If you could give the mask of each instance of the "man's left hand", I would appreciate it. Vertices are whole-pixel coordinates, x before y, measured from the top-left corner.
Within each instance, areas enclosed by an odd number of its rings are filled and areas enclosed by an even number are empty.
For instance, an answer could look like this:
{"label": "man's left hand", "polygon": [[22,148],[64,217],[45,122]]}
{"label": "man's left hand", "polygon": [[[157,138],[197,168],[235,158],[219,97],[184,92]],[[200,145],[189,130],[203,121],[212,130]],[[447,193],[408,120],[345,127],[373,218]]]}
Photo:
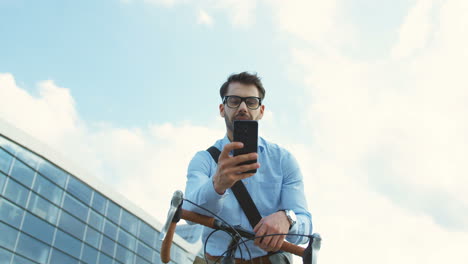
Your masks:
{"label": "man's left hand", "polygon": [[[254,231],[257,237],[272,234],[287,234],[289,230],[290,224],[286,215],[284,211],[279,211],[261,219],[259,223],[255,226]],[[259,246],[262,249],[269,252],[274,251],[278,251],[281,247],[283,243],[286,236],[283,235],[273,236],[268,236],[263,238],[259,238],[255,240],[255,245]]]}

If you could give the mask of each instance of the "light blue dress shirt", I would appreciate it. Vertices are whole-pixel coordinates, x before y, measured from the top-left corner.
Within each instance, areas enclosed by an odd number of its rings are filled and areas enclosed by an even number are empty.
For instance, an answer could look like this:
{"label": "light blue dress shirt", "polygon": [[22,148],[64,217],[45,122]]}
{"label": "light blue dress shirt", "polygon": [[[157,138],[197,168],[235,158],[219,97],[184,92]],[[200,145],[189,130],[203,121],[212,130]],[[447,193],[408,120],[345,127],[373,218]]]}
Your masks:
{"label": "light blue dress shirt", "polygon": [[[308,211],[307,204],[304,193],[304,186],[300,169],[294,157],[287,150],[260,137],[257,145],[259,145],[258,160],[260,167],[255,175],[249,178],[242,180],[263,218],[282,209],[289,209],[294,211],[297,217],[297,222],[289,232],[291,234],[312,234],[312,226],[311,215]],[[207,151],[200,151],[194,156],[189,165],[188,170],[185,198],[212,211],[233,225],[239,225],[246,229],[253,231],[247,218],[237,201],[230,188],[221,196],[215,191],[211,177],[216,173],[217,165],[211,156]],[[210,255],[219,256],[225,252],[231,240],[230,236],[222,231],[218,231],[209,238],[207,245],[207,251]],[[251,253],[253,258],[268,254],[251,242],[246,243]],[[290,235],[285,238],[294,244],[306,243],[308,238]],[[221,151],[230,141],[226,135],[224,138],[217,141],[214,146]],[[206,212],[186,202],[182,206],[183,208],[206,215],[210,215]],[[202,234],[203,243],[207,237],[213,230],[205,227]],[[247,250],[241,245],[243,258],[248,260]],[[237,250],[235,257],[240,259],[241,253]]]}

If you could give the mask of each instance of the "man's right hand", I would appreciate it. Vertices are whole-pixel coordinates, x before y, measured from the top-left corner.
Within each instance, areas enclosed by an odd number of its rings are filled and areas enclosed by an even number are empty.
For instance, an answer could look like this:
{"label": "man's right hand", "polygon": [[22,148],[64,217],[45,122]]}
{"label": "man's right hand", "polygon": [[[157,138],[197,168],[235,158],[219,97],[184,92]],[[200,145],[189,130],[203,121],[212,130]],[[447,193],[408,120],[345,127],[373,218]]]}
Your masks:
{"label": "man's right hand", "polygon": [[213,182],[215,190],[218,194],[224,194],[226,190],[233,186],[237,181],[253,176],[256,173],[242,173],[250,170],[261,168],[259,162],[250,164],[242,165],[237,165],[250,160],[254,160],[258,158],[258,153],[253,153],[245,154],[237,156],[230,156],[229,154],[232,150],[237,149],[243,148],[243,143],[239,142],[233,142],[225,145],[219,157],[218,162],[217,170],[213,178]]}

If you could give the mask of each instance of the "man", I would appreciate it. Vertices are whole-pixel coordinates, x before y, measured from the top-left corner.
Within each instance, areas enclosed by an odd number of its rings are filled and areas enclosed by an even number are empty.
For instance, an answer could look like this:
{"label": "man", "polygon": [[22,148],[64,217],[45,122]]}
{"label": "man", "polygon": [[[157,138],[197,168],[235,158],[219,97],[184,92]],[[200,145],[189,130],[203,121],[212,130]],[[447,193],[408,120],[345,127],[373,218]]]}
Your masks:
{"label": "man", "polygon": [[[251,153],[234,157],[231,153],[235,149],[243,148],[243,144],[239,142],[233,142],[233,121],[238,120],[261,120],[266,107],[262,104],[265,94],[265,90],[258,76],[245,72],[231,75],[221,87],[220,92],[222,102],[219,106],[220,115],[225,119],[227,132],[225,137],[217,141],[214,145],[221,153],[217,164],[207,151],[199,151],[189,163],[186,188],[186,198],[210,210],[233,225],[239,225],[246,229],[251,230],[258,236],[273,234],[312,234],[312,227],[311,216],[307,209],[301,172],[295,159],[288,151],[259,137],[258,144],[258,153]],[[278,251],[282,245],[285,238],[289,241],[297,244],[307,242],[307,238],[293,235],[284,236],[270,236],[248,242],[246,244],[255,263],[292,263],[290,254]],[[253,229],[230,188],[237,182],[242,180],[262,217],[260,221]],[[231,239],[229,235],[223,232],[216,232],[210,238],[206,245],[208,262],[212,263],[227,250]],[[241,258],[241,249],[243,259],[249,260],[249,253],[242,247],[235,253],[235,258]],[[207,212],[186,203],[185,207],[190,210],[207,215]],[[206,238],[213,230],[205,227],[202,238],[204,243]],[[245,165],[237,165],[245,161],[258,159],[256,163]],[[257,169],[256,173],[242,173],[253,169]]]}

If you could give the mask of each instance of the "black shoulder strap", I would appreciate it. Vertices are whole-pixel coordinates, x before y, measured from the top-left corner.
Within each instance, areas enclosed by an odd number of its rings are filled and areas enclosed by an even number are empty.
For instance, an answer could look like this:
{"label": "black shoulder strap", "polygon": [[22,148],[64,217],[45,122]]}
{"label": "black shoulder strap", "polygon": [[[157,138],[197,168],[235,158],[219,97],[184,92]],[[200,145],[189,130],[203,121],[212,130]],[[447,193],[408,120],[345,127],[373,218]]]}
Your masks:
{"label": "black shoulder strap", "polygon": [[[237,181],[231,188],[238,202],[243,210],[249,221],[253,229],[262,218],[256,206],[246,188],[242,181]],[[215,162],[218,163],[219,156],[221,152],[220,150],[213,146],[207,149],[210,154]]]}

